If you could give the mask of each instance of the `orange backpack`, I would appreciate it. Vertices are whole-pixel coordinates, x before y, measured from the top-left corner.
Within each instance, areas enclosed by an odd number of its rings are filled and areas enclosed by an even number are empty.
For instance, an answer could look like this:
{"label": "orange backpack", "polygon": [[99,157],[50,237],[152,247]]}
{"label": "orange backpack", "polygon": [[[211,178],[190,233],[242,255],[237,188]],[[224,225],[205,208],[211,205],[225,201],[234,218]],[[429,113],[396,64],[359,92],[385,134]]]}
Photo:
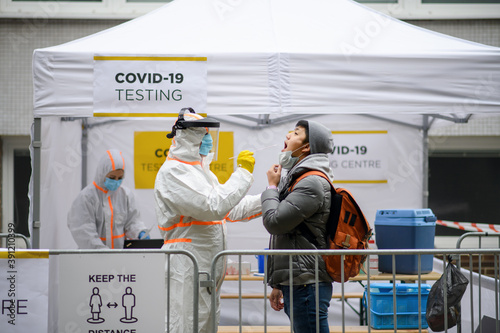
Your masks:
{"label": "orange backpack", "polygon": [[[326,243],[328,249],[368,249],[368,240],[372,234],[372,230],[364,215],[358,205],[349,191],[343,188],[335,188],[329,179],[323,172],[317,171],[309,171],[299,176],[290,188],[291,192],[294,186],[302,179],[310,175],[317,175],[327,179],[331,186],[331,201],[330,212],[326,228]],[[346,255],[344,258],[344,282],[348,281],[349,278],[357,276],[366,258],[366,255]],[[323,258],[328,272],[334,281],[338,282],[342,282],[341,271],[341,255],[324,255]],[[307,236],[308,227],[300,229],[305,232],[304,236]]]}

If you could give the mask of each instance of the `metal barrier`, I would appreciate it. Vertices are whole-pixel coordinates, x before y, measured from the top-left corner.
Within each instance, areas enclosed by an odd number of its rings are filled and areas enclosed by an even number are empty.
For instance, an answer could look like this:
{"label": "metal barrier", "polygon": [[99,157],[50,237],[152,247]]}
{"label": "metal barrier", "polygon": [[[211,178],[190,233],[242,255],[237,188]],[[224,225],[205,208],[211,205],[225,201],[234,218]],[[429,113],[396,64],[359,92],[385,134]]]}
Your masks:
{"label": "metal barrier", "polygon": [[[267,255],[267,256],[280,255],[289,256],[289,269],[292,270],[292,255],[309,255],[315,257],[316,267],[316,287],[318,283],[318,257],[325,255],[341,255],[343,261],[346,255],[367,255],[369,260],[369,255],[386,255],[392,257],[392,273],[384,274],[385,281],[392,281],[394,291],[396,288],[396,281],[403,280],[403,275],[396,273],[396,256],[405,255],[413,255],[418,257],[418,273],[412,276],[404,275],[404,279],[418,281],[418,309],[421,309],[422,302],[421,285],[429,276],[422,274],[422,256],[443,257],[443,271],[446,279],[446,264],[448,256],[471,255],[493,255],[496,263],[500,255],[500,249],[420,249],[418,250],[258,250],[222,251],[213,259],[211,269],[211,276],[215,276],[217,261],[228,255],[238,256],[239,261],[238,290],[239,332],[243,331],[242,318],[242,287],[241,260],[242,256]],[[380,281],[380,275],[371,276],[368,269],[366,279],[367,303],[367,331],[372,332],[370,311],[371,307],[370,286],[373,281]],[[345,333],[345,281],[341,281],[342,321],[341,331]],[[405,329],[397,329],[397,322],[396,293],[393,292],[393,312],[394,332],[400,331],[404,333]],[[497,318],[498,320],[498,277],[495,283],[495,302]],[[264,296],[264,332],[267,332],[268,326],[267,322],[266,297]],[[212,292],[212,313],[215,317],[217,303],[216,294]],[[419,311],[418,320],[418,331],[422,333],[422,318],[423,314]],[[472,274],[469,286],[471,304],[473,299]],[[268,281],[267,262],[265,262],[264,281]],[[218,327],[214,316],[212,331],[217,333]],[[264,282],[263,296],[267,294],[267,287]],[[431,280],[436,280],[441,276],[435,273]],[[495,276],[498,276],[498,265],[495,263]],[[318,309],[318,297],[316,293],[316,309]],[[291,302],[293,302],[293,291],[291,290]],[[293,321],[293,306],[290,315]],[[318,324],[318,310],[315,317]],[[290,322],[290,332],[294,323]],[[448,301],[445,296],[445,309]],[[480,287],[479,294],[484,291]],[[316,325],[318,333],[320,327]],[[500,333],[498,326],[496,332]],[[449,330],[446,325],[445,331]],[[444,292],[446,296],[446,285]],[[342,267],[342,277],[344,272]]]}
{"label": "metal barrier", "polygon": [[15,240],[15,238],[20,238],[24,240],[27,249],[31,249],[31,244],[28,238],[22,234],[16,233],[0,233],[0,239],[2,238],[6,238],[7,242],[6,247],[9,247],[10,245],[11,240]]}
{"label": "metal barrier", "polygon": [[[456,248],[460,249],[463,241],[467,238],[474,237],[478,237],[478,248],[482,248],[482,238],[497,237],[499,242],[498,247],[500,248],[500,233],[476,232],[467,232],[459,237],[457,241]],[[498,284],[495,284],[496,288],[495,292],[496,298],[496,318],[497,324],[496,331],[499,332],[498,322],[499,320],[499,305],[498,296],[499,298]],[[480,290],[481,288],[482,262],[481,253],[478,256],[478,284]],[[473,281],[473,264],[472,257],[473,256],[469,255],[469,280],[471,284]],[[494,277],[497,282],[499,278],[498,263],[496,255],[494,259],[495,270]],[[474,304],[471,304],[471,332],[473,331],[474,323],[474,315],[473,317]],[[481,308],[481,294],[478,294],[479,298],[478,307],[479,318],[481,318],[482,311]],[[461,333],[461,320],[459,320],[457,324],[457,329],[458,333]],[[457,261],[457,267],[461,267],[462,265],[460,256]],[[479,324],[480,332],[482,332],[482,323],[480,320]]]}
{"label": "metal barrier", "polygon": [[[199,286],[204,284],[202,280],[200,283],[199,274],[208,274],[208,272],[199,272],[198,262],[195,256],[188,251],[184,250],[136,249],[128,249],[126,250],[49,250],[49,256],[57,255],[78,254],[106,254],[119,255],[142,254],[147,254],[160,253],[166,255],[167,268],[166,275],[170,277],[170,266],[169,264],[171,255],[185,255],[193,262],[193,275],[194,273],[193,282],[193,332],[197,333],[199,320],[198,316],[199,312]],[[167,302],[166,307],[170,308],[169,304],[170,300],[170,278],[169,278],[166,285],[167,295]],[[166,324],[167,332],[170,332],[170,312],[167,313]]]}
{"label": "metal barrier", "polygon": [[[222,251],[213,258],[210,274],[206,272],[200,272],[197,260],[190,252],[183,250],[165,250],[143,249],[115,250],[49,250],[49,256],[72,254],[109,254],[113,255],[146,254],[160,253],[167,256],[167,276],[171,276],[168,263],[171,255],[186,255],[193,264],[193,331],[198,333],[199,325],[199,299],[200,287],[217,288],[213,277],[217,276],[216,265],[219,260],[225,260],[225,256],[231,255],[238,256],[239,267],[238,284],[238,326],[241,333],[243,329],[242,318],[242,303],[243,299],[241,266],[242,256],[248,256],[263,255],[267,256],[280,255],[289,256],[289,269],[292,270],[292,256],[303,255],[314,256],[316,265],[316,322],[319,323],[318,306],[318,268],[319,256],[328,255],[341,255],[343,261],[346,255],[367,255],[369,261],[369,256],[376,255],[380,256],[385,255],[392,257],[392,273],[371,275],[369,269],[361,281],[366,282],[366,290],[367,326],[363,326],[365,332],[377,332],[371,328],[372,320],[370,315],[371,303],[371,282],[376,281],[391,281],[394,290],[396,290],[396,280],[411,280],[418,281],[418,309],[421,309],[422,301],[421,285],[424,280],[436,280],[440,275],[435,273],[432,278],[427,274],[422,274],[422,256],[430,256],[442,258],[443,264],[443,274],[447,274],[445,268],[448,256],[458,256],[462,255],[475,256],[492,255],[495,259],[495,274],[494,287],[485,288],[481,287],[481,278],[477,279],[471,270],[469,280],[469,290],[471,310],[471,332],[474,332],[474,297],[475,283],[480,286],[477,291],[479,298],[479,316],[481,316],[481,298],[484,293],[494,289],[495,314],[498,322],[499,310],[499,267],[500,249],[496,249],[457,249],[401,250],[260,250],[248,250]],[[417,274],[411,275],[396,274],[396,257],[401,255],[410,255],[417,256],[418,260]],[[341,291],[341,325],[338,331],[345,332],[346,327],[345,314],[345,303],[347,298],[345,293],[346,281],[342,281],[340,285]],[[215,333],[218,329],[216,318],[217,293],[212,292],[211,312],[213,325],[211,331]],[[267,332],[268,323],[267,319],[267,285],[263,282],[263,296],[264,332]],[[392,294],[394,332],[406,330],[397,328],[398,315],[396,297],[396,293]],[[418,331],[423,332],[421,321],[426,314],[418,313]],[[168,278],[167,283],[167,302],[170,302],[170,282]],[[206,274],[209,278],[201,282],[198,274]],[[263,280],[267,282],[267,263],[266,261]],[[167,314],[166,322],[169,329],[170,316]],[[483,333],[482,326],[479,324],[479,332]],[[496,332],[500,333],[500,329],[497,323]],[[293,307],[291,308],[291,316],[293,321]],[[293,303],[293,289],[290,298]],[[290,321],[290,332],[293,324]],[[356,277],[351,280],[356,281]],[[446,286],[444,292],[446,296]]]}
{"label": "metal barrier", "polygon": [[456,247],[457,249],[461,248],[461,245],[465,238],[473,237],[477,237],[479,240],[478,248],[482,248],[482,241],[481,243],[482,238],[495,237],[497,237],[499,242],[498,246],[500,247],[500,233],[477,232],[468,232],[462,235],[461,235],[457,241]]}

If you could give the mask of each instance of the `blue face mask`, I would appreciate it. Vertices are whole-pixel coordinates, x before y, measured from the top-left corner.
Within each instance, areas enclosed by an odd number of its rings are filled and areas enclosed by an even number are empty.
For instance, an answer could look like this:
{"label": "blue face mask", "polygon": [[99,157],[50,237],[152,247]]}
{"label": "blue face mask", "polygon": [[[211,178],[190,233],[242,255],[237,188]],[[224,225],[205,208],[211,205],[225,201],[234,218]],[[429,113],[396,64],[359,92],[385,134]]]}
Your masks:
{"label": "blue face mask", "polygon": [[106,177],[104,184],[105,186],[108,190],[113,191],[117,190],[120,186],[122,182],[123,179],[116,180],[109,178]]}
{"label": "blue face mask", "polygon": [[199,153],[206,156],[209,153],[213,146],[213,140],[210,134],[207,133],[203,138],[200,146]]}

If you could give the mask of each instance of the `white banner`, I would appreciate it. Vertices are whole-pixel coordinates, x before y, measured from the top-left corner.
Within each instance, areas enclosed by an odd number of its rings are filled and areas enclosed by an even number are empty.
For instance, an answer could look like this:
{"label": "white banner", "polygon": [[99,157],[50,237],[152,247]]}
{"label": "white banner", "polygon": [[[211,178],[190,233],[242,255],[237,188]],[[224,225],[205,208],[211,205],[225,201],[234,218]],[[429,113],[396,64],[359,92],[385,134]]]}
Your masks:
{"label": "white banner", "polygon": [[205,112],[207,93],[207,57],[141,56],[116,56],[94,55],[94,116],[107,117],[150,117],[169,116],[173,114],[177,114],[182,107],[192,107],[199,113]]}
{"label": "white banner", "polygon": [[59,268],[59,315],[58,332],[74,332],[78,331],[91,333],[104,332],[128,332],[132,333],[163,332],[165,324],[164,292],[165,280],[165,254],[134,254],[81,254],[61,255]]}
{"label": "white banner", "polygon": [[47,332],[48,328],[48,294],[49,258],[48,251],[33,251],[15,250],[15,247],[8,246],[8,251],[0,251],[0,298],[1,302],[0,321],[0,332],[20,333],[31,332]]}
{"label": "white banner", "polygon": [[334,182],[341,183],[387,183],[388,151],[387,153],[388,141],[388,132],[383,130],[375,131],[338,131],[332,132],[334,136],[334,150],[330,157],[330,164],[334,172],[335,178]]}

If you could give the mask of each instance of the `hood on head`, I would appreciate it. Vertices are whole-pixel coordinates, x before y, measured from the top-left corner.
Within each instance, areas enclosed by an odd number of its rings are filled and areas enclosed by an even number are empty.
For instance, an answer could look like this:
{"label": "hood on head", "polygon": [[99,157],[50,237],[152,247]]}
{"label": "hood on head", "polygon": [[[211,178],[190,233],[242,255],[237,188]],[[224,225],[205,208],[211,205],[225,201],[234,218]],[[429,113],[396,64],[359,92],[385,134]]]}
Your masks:
{"label": "hood on head", "polygon": [[333,137],[331,132],[328,128],[321,124],[317,122],[308,120],[308,126],[309,142],[311,149],[311,154],[315,154],[322,153],[328,154],[333,152]]}
{"label": "hood on head", "polygon": [[[199,153],[200,144],[207,131],[206,127],[189,127],[185,129],[177,129],[170,148],[169,153],[170,154],[179,159],[186,161],[194,161],[201,160]],[[203,117],[198,114],[192,113],[186,113],[184,116],[186,121],[192,121],[204,119]]]}
{"label": "hood on head", "polygon": [[98,186],[103,187],[106,176],[110,172],[119,169],[123,169],[125,172],[125,163],[122,154],[119,150],[115,149],[109,149],[104,153],[99,161],[96,171],[94,181]]}

